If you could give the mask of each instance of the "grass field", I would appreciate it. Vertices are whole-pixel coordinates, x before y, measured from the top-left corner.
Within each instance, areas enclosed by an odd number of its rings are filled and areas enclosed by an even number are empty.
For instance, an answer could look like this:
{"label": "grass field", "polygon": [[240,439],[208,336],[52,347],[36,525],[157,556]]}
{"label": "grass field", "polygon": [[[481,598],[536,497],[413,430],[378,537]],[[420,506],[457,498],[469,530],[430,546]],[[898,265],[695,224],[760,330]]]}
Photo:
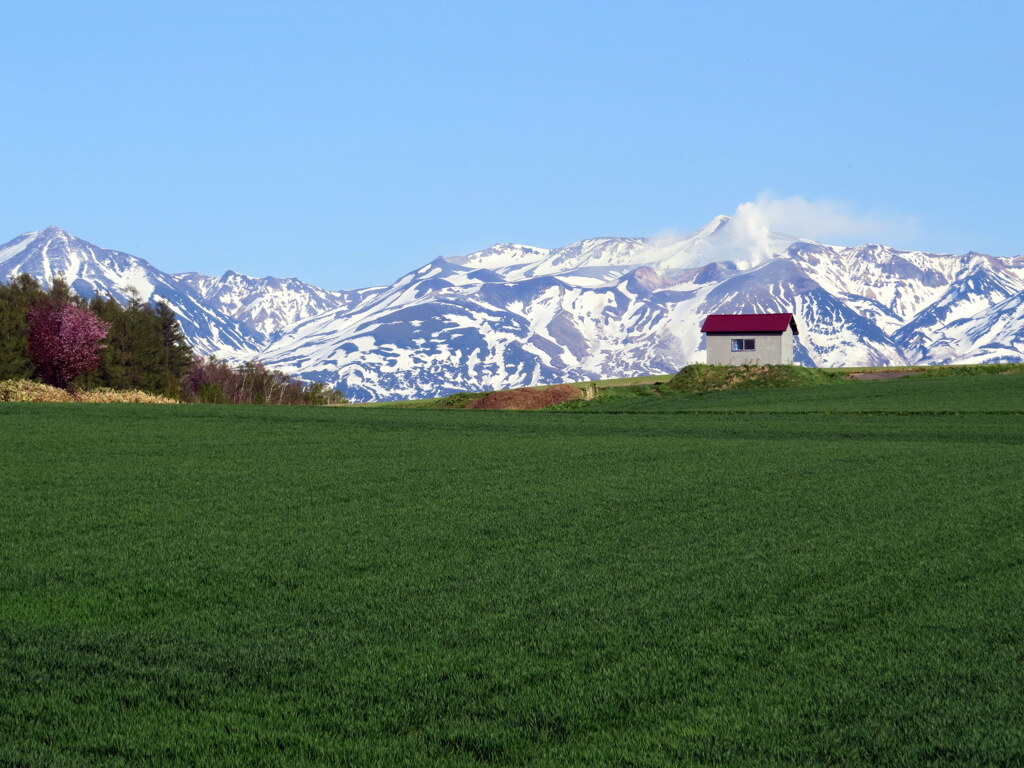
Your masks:
{"label": "grass field", "polygon": [[575,404],[574,409],[604,413],[682,413],[693,412],[750,413],[877,413],[893,415],[923,413],[980,414],[984,413],[1024,415],[1024,370],[1009,374],[950,376],[914,376],[884,381],[846,381],[838,379],[831,383],[814,386],[771,388],[710,392],[698,394],[637,395],[628,388],[605,390],[603,398],[584,404]]}
{"label": "grass field", "polygon": [[0,766],[236,765],[469,766],[885,765],[1008,766],[1024,764],[1024,428],[1020,375],[841,383],[822,387],[631,398],[632,412],[600,412],[601,400],[576,411],[533,413],[336,408],[0,404]]}
{"label": "grass field", "polygon": [[[671,373],[654,376],[609,379],[592,382],[570,382],[584,391],[589,390],[603,391],[613,388],[633,387],[668,382],[672,377]],[[380,401],[345,404],[347,408],[420,408],[451,407],[447,401],[451,401],[453,396],[410,400]],[[534,385],[526,388],[530,389],[543,390],[555,385]],[[455,397],[460,397],[471,393],[460,393]],[[453,404],[456,408],[461,406]]]}

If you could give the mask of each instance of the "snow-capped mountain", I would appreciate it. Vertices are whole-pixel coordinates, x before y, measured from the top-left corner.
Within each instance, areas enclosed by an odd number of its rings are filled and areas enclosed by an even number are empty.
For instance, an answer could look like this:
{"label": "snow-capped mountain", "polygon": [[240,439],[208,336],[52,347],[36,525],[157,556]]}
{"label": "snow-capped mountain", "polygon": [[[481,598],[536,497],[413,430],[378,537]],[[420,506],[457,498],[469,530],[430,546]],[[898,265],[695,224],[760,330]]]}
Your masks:
{"label": "snow-capped mountain", "polygon": [[357,303],[363,295],[358,291],[333,292],[321,289],[294,278],[280,278],[272,277],[256,278],[229,270],[218,278],[194,273],[175,274],[178,280],[194,289],[205,305],[221,314],[239,321],[260,347],[280,335],[282,329],[300,320],[334,309],[343,309]]}
{"label": "snow-capped mountain", "polygon": [[962,363],[967,364],[1021,362],[1024,345],[1024,293],[1018,293],[972,316],[956,320],[949,324],[933,344],[929,361],[938,364]]}
{"label": "snow-capped mountain", "polygon": [[[406,398],[466,390],[672,372],[704,357],[700,323],[706,313],[795,311],[800,327],[795,358],[806,365],[842,366],[942,362],[977,358],[975,341],[983,331],[967,325],[968,319],[987,329],[997,324],[992,307],[1024,291],[1024,259],[1002,260],[971,253],[962,256],[901,251],[884,246],[836,247],[785,235],[751,231],[740,221],[720,215],[699,231],[680,237],[654,240],[603,237],[552,250],[505,243],[453,260],[438,259],[357,304],[300,321],[260,353],[270,365],[339,385],[355,399]],[[989,357],[1024,359],[1024,342],[1004,331]]]}
{"label": "snow-capped mountain", "polygon": [[125,253],[99,248],[56,227],[49,227],[44,230],[24,234],[0,246],[0,279],[4,280],[22,273],[31,274],[47,286],[55,276],[62,276],[77,294],[87,298],[97,293],[113,296],[124,304],[134,294],[144,301],[165,301],[176,314],[189,341],[198,352],[231,360],[251,359],[286,326],[317,313],[346,306],[359,298],[357,292],[337,293],[323,290],[294,279],[254,278],[229,271],[219,278],[194,273],[167,274],[140,258]]}
{"label": "snow-capped mountain", "polygon": [[186,333],[197,350],[237,361],[257,357],[274,368],[341,387],[353,400],[419,398],[459,391],[673,372],[704,357],[700,323],[708,313],[794,311],[799,323],[796,360],[806,365],[852,366],[1024,360],[1024,256],[1004,260],[976,253],[957,255],[902,251],[882,245],[839,247],[759,230],[738,219],[719,215],[695,233],[671,238],[596,238],[553,249],[503,243],[459,258],[435,260],[386,286],[352,291],[326,291],[294,279],[252,278],[230,271],[221,277],[163,273],[137,257],[100,249],[54,228],[21,236],[0,247],[0,278],[26,271],[44,280],[61,271],[78,293],[108,292],[122,299],[131,285],[145,298],[163,298],[180,316]]}

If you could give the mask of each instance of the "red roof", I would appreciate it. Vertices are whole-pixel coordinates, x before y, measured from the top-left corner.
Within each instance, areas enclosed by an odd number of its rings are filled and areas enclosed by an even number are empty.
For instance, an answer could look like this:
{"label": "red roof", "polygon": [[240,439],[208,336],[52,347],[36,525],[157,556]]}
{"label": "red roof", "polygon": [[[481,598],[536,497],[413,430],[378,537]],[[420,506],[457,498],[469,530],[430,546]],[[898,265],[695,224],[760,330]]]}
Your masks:
{"label": "red roof", "polygon": [[705,333],[782,333],[789,327],[795,335],[799,333],[792,313],[777,313],[775,314],[738,314],[734,315],[718,314],[708,315],[702,326],[701,331]]}

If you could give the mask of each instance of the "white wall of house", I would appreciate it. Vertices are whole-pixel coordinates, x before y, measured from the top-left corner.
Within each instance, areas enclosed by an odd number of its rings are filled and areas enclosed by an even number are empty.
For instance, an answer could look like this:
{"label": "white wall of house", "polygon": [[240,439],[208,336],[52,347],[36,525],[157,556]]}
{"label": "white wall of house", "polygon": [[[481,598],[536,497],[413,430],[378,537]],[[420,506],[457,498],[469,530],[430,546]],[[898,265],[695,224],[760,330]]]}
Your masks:
{"label": "white wall of house", "polygon": [[[777,365],[784,364],[788,365],[793,364],[793,332],[788,327],[783,333],[759,333],[705,334],[708,364],[721,365],[770,364]],[[753,340],[754,350],[733,351],[733,340]]]}

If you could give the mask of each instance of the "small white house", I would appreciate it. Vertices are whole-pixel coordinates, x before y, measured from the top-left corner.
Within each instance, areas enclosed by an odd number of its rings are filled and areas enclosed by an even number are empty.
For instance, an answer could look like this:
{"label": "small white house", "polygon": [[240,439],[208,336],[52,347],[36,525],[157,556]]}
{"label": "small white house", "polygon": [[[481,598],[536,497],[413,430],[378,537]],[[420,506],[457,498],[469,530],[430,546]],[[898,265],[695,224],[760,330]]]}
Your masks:
{"label": "small white house", "polygon": [[708,364],[721,365],[769,364],[776,365],[793,364],[793,337],[799,333],[792,313],[742,314],[736,315],[714,314],[707,316],[701,329],[705,336]]}

